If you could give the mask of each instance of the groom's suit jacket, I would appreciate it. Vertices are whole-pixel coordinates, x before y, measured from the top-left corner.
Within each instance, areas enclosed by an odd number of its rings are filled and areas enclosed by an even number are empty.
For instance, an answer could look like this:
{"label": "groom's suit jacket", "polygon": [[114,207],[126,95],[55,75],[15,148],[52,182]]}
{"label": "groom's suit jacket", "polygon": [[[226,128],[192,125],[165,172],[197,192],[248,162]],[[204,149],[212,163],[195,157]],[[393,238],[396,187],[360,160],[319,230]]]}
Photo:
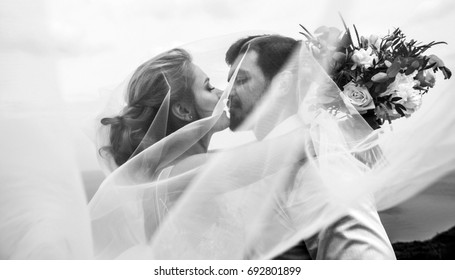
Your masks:
{"label": "groom's suit jacket", "polygon": [[[381,222],[375,206],[373,198],[363,200],[357,207],[349,209],[346,215],[341,218],[331,225],[310,238],[301,241],[293,247],[273,259],[379,259],[395,259],[395,255],[393,249],[386,232]],[[298,125],[297,120],[291,117],[276,127],[267,137],[273,137],[284,133],[288,130],[292,129],[293,126]]]}
{"label": "groom's suit jacket", "polygon": [[303,240],[285,252],[274,258],[275,259],[301,260],[304,259],[329,259],[333,260],[338,259],[395,259],[395,255],[393,249],[382,224],[376,211],[374,205],[371,201],[366,201],[360,207],[351,209],[348,214],[340,219],[330,226],[309,239]]}

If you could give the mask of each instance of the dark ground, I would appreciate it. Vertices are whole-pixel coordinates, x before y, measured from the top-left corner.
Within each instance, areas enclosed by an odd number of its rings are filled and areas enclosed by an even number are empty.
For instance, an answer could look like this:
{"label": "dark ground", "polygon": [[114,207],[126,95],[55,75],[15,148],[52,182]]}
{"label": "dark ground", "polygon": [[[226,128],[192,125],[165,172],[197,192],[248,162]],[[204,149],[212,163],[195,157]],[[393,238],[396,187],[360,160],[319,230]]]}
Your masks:
{"label": "dark ground", "polygon": [[447,231],[436,235],[436,236],[429,240],[424,241],[402,242],[398,242],[393,244],[393,248],[394,248],[397,259],[402,260],[455,260],[455,226]]}

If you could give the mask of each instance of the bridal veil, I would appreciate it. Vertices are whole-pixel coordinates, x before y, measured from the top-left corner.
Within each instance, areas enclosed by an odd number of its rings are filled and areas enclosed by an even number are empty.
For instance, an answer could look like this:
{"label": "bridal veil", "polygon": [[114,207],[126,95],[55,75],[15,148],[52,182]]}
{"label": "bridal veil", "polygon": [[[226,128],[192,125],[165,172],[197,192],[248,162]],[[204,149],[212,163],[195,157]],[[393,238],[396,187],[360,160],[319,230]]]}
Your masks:
{"label": "bridal veil", "polygon": [[[113,172],[103,184],[91,204],[92,224],[95,235],[95,248],[101,258],[214,259],[270,258],[284,251],[302,239],[308,238],[327,227],[365,199],[373,199],[379,211],[389,209],[425,191],[439,193],[437,180],[453,171],[455,158],[447,151],[455,142],[454,135],[447,133],[454,125],[455,117],[441,118],[441,112],[450,112],[450,102],[453,98],[448,89],[437,92],[438,111],[432,110],[432,99],[427,100],[422,108],[410,118],[399,122],[392,130],[388,127],[373,131],[340,91],[302,43],[271,84],[267,92],[239,130],[252,132],[256,138],[249,143],[212,153],[205,163],[181,174],[168,173],[165,177],[150,174],[147,170],[163,170],[161,164],[168,166],[182,154],[179,147],[185,147],[185,141],[198,137],[212,127],[222,112],[222,103],[215,111],[212,117],[195,123],[153,145]],[[431,210],[447,224],[453,223],[453,218],[447,211],[448,203],[442,203]],[[386,228],[399,225],[394,218],[393,211],[388,211]],[[223,95],[227,97],[236,78],[235,73]],[[445,187],[445,195],[453,197],[453,186]],[[179,136],[183,136],[176,149],[172,139]],[[427,227],[424,221],[408,229]],[[97,233],[102,243],[97,244]]]}

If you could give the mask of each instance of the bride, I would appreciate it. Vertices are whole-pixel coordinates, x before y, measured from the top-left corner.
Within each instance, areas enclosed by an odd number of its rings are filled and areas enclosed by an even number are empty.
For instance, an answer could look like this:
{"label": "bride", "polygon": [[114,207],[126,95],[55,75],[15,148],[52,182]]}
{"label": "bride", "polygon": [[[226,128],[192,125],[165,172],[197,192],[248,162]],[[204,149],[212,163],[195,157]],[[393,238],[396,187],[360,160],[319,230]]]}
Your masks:
{"label": "bride", "polygon": [[[111,158],[116,167],[123,165],[129,159],[165,137],[193,122],[205,118],[210,117],[223,92],[212,86],[208,77],[199,67],[192,63],[192,59],[189,53],[182,49],[173,49],[147,61],[136,70],[128,83],[126,94],[126,104],[119,116],[101,118],[101,124],[109,127],[109,144],[100,149],[100,153]],[[206,153],[211,136],[216,131],[225,128],[221,123],[190,148],[186,153],[186,157],[196,154]],[[161,170],[155,170],[155,174],[159,174]],[[153,122],[157,123],[161,122],[151,127]],[[224,120],[225,127],[228,120]]]}
{"label": "bride", "polygon": [[[229,122],[223,110],[223,92],[212,85],[208,76],[194,63],[189,52],[183,49],[173,49],[151,59],[138,67],[129,80],[125,89],[113,93],[109,105],[101,115],[98,140],[101,163],[111,172],[88,205],[91,213],[96,258],[115,258],[132,246],[146,244],[168,211],[184,191],[186,186],[202,164],[207,160],[207,150],[212,134],[227,127]],[[127,101],[118,115],[108,116],[123,104],[112,103],[122,97]]]}

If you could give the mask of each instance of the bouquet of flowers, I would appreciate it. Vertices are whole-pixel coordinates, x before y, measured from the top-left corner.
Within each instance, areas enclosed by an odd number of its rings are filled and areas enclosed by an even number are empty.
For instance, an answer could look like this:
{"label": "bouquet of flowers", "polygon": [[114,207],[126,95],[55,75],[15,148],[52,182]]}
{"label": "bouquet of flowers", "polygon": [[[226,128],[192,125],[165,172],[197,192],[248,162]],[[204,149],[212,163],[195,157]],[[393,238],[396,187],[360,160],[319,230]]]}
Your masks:
{"label": "bouquet of flowers", "polygon": [[447,43],[434,41],[427,44],[421,44],[414,40],[407,41],[405,36],[401,30],[397,28],[390,34],[382,38],[372,35],[367,38],[359,35],[355,26],[355,40],[343,20],[345,28],[344,33],[336,28],[322,26],[315,30],[314,35],[301,25],[304,31],[299,33],[307,37],[305,42],[315,57],[325,69],[329,75],[352,104],[370,125],[373,129],[377,129],[386,119],[389,123],[395,119],[410,115],[418,109],[421,103],[422,95],[435,85],[435,74],[439,69],[447,80],[451,77],[451,71],[446,67],[441,59],[434,55],[422,54],[433,46]]}

